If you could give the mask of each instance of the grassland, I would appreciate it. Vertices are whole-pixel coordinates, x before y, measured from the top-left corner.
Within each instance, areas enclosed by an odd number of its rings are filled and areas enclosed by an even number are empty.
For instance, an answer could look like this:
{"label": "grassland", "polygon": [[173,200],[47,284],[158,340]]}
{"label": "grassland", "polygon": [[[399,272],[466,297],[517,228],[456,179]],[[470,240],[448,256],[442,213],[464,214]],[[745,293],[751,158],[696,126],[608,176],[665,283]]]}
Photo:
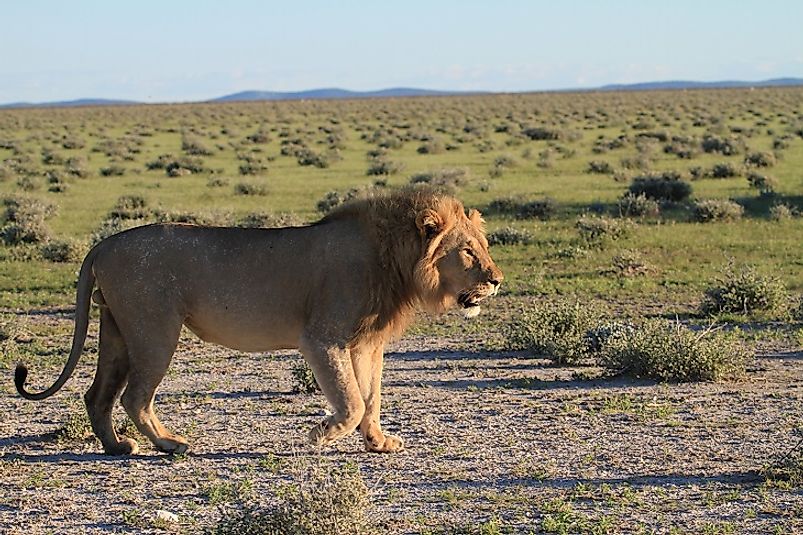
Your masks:
{"label": "grassland", "polygon": [[[63,109],[3,110],[0,114],[0,197],[53,205],[36,240],[0,244],[1,372],[8,376],[17,357],[30,361],[43,382],[62,365],[70,333],[74,283],[81,255],[101,229],[160,220],[224,224],[303,223],[320,218],[319,201],[346,197],[349,191],[390,188],[425,181],[447,190],[485,213],[489,232],[526,237],[522,242],[494,245],[491,253],[507,277],[501,295],[470,325],[452,315],[419,321],[388,358],[388,426],[412,435],[411,450],[395,461],[364,456],[350,440],[327,455],[327,462],[357,461],[368,483],[381,486],[374,499],[391,532],[527,532],[792,533],[803,525],[803,502],[795,484],[766,482],[757,471],[794,443],[801,415],[801,327],[788,308],[751,315],[720,315],[717,319],[743,327],[740,335],[755,355],[741,383],[666,385],[600,377],[598,368],[553,367],[539,356],[498,350],[502,328],[535,304],[562,296],[604,303],[613,318],[677,317],[694,326],[712,319],[699,311],[704,292],[729,267],[749,266],[782,282],[794,307],[803,284],[803,88],[666,92],[541,94],[375,100],[172,105]],[[87,385],[92,363],[84,362],[63,395],[36,406],[14,398],[9,380],[0,386],[0,528],[62,532],[72,521],[81,531],[164,529],[193,532],[215,524],[235,500],[231,485],[245,482],[267,496],[289,475],[264,458],[317,458],[294,442],[325,407],[322,398],[290,394],[289,355],[239,356],[235,365],[228,354],[184,336],[176,363],[160,401],[168,421],[195,440],[197,453],[174,462],[149,457],[112,463],[94,455],[94,442],[55,440],[52,433],[67,417],[64,398],[75,401]],[[691,186],[690,197],[676,202],[658,199],[643,213],[625,217],[620,200],[637,178],[660,176]],[[112,502],[106,513],[66,505],[62,520],[35,503],[37,493],[52,507],[72,491]],[[701,222],[697,200],[734,200],[739,217]],[[622,228],[592,239],[578,231],[578,220]],[[42,247],[66,242],[75,251],[54,262]],[[120,476],[134,491],[109,490],[97,481]],[[180,511],[177,524],[152,521],[157,509]],[[159,473],[161,484],[150,489],[138,478]],[[145,206],[119,208],[122,196],[134,197]],[[758,188],[747,179],[754,174],[765,178]]]}

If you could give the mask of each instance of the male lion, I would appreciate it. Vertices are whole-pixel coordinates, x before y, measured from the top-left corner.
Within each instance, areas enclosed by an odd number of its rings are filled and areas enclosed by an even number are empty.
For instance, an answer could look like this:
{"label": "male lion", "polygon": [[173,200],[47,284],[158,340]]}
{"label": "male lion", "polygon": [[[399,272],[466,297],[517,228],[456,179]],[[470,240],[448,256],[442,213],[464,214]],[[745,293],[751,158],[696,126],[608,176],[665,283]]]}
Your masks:
{"label": "male lion", "polygon": [[108,455],[134,454],[139,449],[135,440],[117,435],[112,424],[111,409],[122,390],[121,403],[139,431],[161,451],[180,453],[188,450],[187,440],[165,429],[153,411],[154,392],[164,377],[184,324],[202,339],[244,352],[299,348],[334,412],[308,434],[312,444],[325,445],[359,428],[368,452],[395,452],[403,449],[402,439],[382,433],[379,420],[383,352],[386,342],[409,325],[416,307],[438,313],[458,303],[469,317],[477,314],[481,300],[497,292],[503,275],[490,257],[480,214],[475,209],[466,214],[459,200],[429,191],[413,189],[356,201],[341,207],[311,226],[279,229],[212,228],[180,224],[157,224],[135,228],[107,238],[90,251],[82,264],[78,284],[74,335],[69,359],[55,384],[39,394],[25,391],[27,368],[19,363],[14,380],[20,396],[37,401],[56,393],[74,372],[87,334],[90,298],[100,307],[100,337],[97,373],[85,399],[92,427]]}

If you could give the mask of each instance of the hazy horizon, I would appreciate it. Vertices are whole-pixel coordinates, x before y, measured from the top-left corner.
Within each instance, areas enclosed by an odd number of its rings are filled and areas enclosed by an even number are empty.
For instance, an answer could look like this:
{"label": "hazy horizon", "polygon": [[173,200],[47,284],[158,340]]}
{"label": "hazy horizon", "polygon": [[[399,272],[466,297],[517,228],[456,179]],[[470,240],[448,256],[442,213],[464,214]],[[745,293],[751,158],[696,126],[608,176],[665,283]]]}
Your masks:
{"label": "hazy horizon", "polygon": [[275,3],[250,0],[222,4],[209,1],[159,3],[145,0],[133,7],[96,1],[61,2],[34,0],[4,7],[5,30],[0,36],[0,46],[9,52],[0,65],[0,103],[62,101],[87,98],[164,102],[204,100],[248,90],[295,91],[331,87],[362,91],[402,86],[437,90],[510,92],[590,88],[613,84],[673,80],[716,81],[803,77],[803,33],[797,29],[803,14],[803,3],[780,1],[714,1],[703,3],[681,0],[667,6],[624,0],[606,5],[580,0],[562,3],[501,1],[490,5],[475,1],[407,2],[402,6],[363,2],[335,5],[322,2]]}

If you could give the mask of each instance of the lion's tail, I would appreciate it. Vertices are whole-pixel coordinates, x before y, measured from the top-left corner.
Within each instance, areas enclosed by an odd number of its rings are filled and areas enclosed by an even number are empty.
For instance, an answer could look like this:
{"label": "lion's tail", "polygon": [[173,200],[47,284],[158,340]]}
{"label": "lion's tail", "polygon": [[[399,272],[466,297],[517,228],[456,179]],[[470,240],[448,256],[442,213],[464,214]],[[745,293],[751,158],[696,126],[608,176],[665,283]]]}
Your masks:
{"label": "lion's tail", "polygon": [[93,264],[99,247],[95,247],[87,255],[81,267],[77,287],[74,333],[71,350],[67,363],[55,383],[45,391],[38,393],[27,392],[24,387],[28,373],[28,368],[20,362],[16,367],[14,380],[17,391],[24,398],[31,400],[41,400],[51,396],[63,386],[73,373],[82,353],[87,333],[89,318],[90,301],[95,279],[93,271]]}

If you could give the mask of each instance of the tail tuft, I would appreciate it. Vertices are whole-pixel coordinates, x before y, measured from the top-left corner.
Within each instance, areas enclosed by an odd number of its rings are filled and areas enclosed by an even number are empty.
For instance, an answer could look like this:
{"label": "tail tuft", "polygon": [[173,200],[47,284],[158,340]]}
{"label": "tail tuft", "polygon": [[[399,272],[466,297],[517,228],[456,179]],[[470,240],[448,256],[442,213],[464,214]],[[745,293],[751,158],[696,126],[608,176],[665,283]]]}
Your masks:
{"label": "tail tuft", "polygon": [[17,391],[22,395],[26,394],[24,387],[28,374],[28,370],[26,366],[22,363],[18,363],[15,370],[14,381]]}

